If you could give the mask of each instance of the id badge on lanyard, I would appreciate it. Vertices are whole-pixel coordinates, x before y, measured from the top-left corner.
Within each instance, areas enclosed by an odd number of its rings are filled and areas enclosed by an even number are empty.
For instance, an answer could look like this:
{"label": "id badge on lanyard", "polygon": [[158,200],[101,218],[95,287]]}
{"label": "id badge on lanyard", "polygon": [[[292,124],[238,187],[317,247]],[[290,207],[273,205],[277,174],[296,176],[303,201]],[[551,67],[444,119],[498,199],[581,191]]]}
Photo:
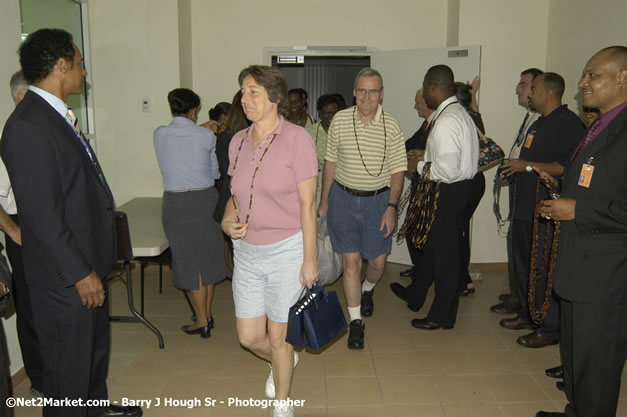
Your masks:
{"label": "id badge on lanyard", "polygon": [[579,176],[578,185],[587,188],[589,188],[593,175],[595,166],[593,165],[594,157],[590,157],[586,162],[582,164],[581,172]]}

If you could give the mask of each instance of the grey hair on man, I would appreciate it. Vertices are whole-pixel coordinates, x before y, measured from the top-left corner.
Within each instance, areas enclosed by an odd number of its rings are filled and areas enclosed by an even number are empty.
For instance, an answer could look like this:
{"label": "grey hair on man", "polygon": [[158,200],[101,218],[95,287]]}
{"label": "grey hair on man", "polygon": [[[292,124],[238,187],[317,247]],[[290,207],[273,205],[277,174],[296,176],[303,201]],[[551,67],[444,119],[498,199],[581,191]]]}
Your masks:
{"label": "grey hair on man", "polygon": [[20,70],[12,75],[10,79],[10,91],[13,99],[16,105],[20,102],[26,93],[28,89],[29,85],[25,79],[22,71]]}
{"label": "grey hair on man", "polygon": [[361,77],[373,77],[375,76],[379,78],[381,88],[383,88],[383,81],[382,76],[379,71],[375,69],[366,67],[360,70],[355,78],[354,84],[354,88],[356,88],[358,81]]}

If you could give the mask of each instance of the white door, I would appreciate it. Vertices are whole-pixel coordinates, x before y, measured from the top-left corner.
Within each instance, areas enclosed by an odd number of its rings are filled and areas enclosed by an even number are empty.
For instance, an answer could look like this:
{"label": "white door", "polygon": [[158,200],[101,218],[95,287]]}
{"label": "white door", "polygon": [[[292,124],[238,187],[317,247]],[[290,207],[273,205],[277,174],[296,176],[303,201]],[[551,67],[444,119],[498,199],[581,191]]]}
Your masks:
{"label": "white door", "polygon": [[[417,89],[421,88],[424,75],[431,66],[439,64],[448,65],[453,71],[456,81],[469,82],[480,73],[480,46],[465,46],[461,47],[435,48],[373,52],[371,56],[371,66],[381,72],[384,83],[384,97],[383,108],[398,118],[406,139],[412,136],[415,131],[419,128],[423,121],[414,109],[414,100]],[[405,241],[398,244],[395,235],[391,253],[388,260],[392,262],[410,265],[411,262]],[[404,219],[404,211],[399,220],[401,225]],[[409,180],[405,180],[405,190],[409,184]]]}

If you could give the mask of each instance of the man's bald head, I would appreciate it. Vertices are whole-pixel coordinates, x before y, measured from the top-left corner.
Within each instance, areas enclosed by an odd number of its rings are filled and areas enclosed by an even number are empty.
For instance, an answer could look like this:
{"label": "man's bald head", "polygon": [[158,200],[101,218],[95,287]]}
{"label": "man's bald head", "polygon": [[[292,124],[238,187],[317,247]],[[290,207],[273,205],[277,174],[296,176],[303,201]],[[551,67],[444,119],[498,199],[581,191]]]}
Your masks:
{"label": "man's bald head", "polygon": [[602,49],[589,59],[583,71],[582,78],[579,84],[583,97],[583,105],[587,107],[598,108],[601,115],[618,106],[627,101],[627,48],[623,46],[613,46]]}

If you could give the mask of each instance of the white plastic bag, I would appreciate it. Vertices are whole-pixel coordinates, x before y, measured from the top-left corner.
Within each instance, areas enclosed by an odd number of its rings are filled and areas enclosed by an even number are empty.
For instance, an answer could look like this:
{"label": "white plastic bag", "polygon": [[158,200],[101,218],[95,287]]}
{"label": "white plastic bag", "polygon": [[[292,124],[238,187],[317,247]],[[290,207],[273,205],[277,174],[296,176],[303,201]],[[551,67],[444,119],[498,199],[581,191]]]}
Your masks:
{"label": "white plastic bag", "polygon": [[339,278],[342,273],[343,266],[342,259],[342,255],[334,252],[332,246],[328,232],[326,216],[318,218],[317,224],[317,259],[319,271],[319,275],[318,284],[322,286],[329,285],[333,283]]}

